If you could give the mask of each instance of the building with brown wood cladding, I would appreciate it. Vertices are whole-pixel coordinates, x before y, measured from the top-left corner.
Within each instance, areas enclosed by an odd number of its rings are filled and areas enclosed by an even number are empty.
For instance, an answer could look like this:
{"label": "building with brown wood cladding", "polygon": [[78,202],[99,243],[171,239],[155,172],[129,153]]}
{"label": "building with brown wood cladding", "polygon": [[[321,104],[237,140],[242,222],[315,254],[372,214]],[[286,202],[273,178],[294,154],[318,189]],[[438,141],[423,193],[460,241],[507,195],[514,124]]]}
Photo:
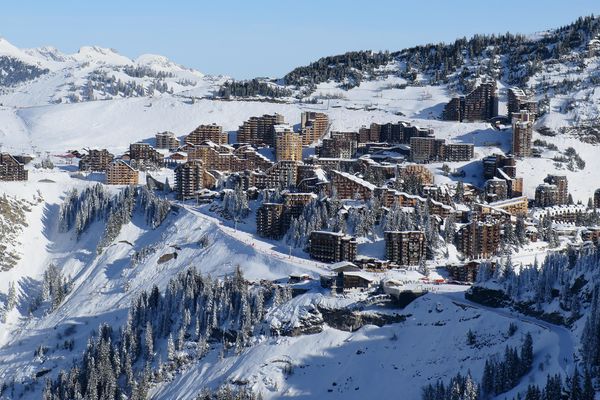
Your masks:
{"label": "building with brown wood cladding", "polygon": [[357,253],[357,243],[354,237],[338,232],[314,231],[310,233],[309,246],[309,253],[312,258],[325,262],[353,261],[356,257]]}
{"label": "building with brown wood cladding", "polygon": [[414,162],[429,162],[437,160],[441,152],[441,146],[445,143],[445,139],[438,139],[430,137],[415,137],[410,139],[410,160]]}
{"label": "building with brown wood cladding", "polygon": [[439,158],[442,161],[452,162],[467,161],[471,160],[474,156],[474,145],[467,143],[446,143],[441,146]]}
{"label": "building with brown wood cladding", "polygon": [[275,135],[275,153],[276,161],[302,161],[302,136],[298,133],[293,131],[293,129],[289,124],[274,125]]}
{"label": "building with brown wood cladding", "polygon": [[488,258],[498,253],[500,245],[501,231],[501,223],[493,220],[488,222],[480,221],[473,221],[459,229],[457,236],[457,247],[468,259],[475,259]]}
{"label": "building with brown wood cladding", "polygon": [[560,205],[568,204],[569,200],[568,184],[568,180],[566,176],[554,175],[549,174],[544,180],[544,182],[556,186],[558,191],[557,198],[557,204]]}
{"label": "building with brown wood cladding", "polygon": [[262,237],[278,240],[282,238],[285,232],[284,227],[284,204],[280,203],[263,203],[258,209],[256,213],[256,218],[257,234]]}
{"label": "building with brown wood cladding", "polygon": [[176,150],[181,146],[179,141],[173,132],[166,131],[164,132],[159,132],[155,134],[156,148],[161,149]]}
{"label": "building with brown wood cladding", "polygon": [[389,260],[399,265],[407,266],[418,265],[425,255],[425,234],[421,231],[384,231],[386,258]]}
{"label": "building with brown wood cladding", "polygon": [[185,200],[195,198],[197,192],[203,188],[205,168],[200,160],[192,160],[178,166],[175,170],[175,187],[177,198],[181,200]]}
{"label": "building with brown wood cladding", "polygon": [[428,128],[421,128],[404,121],[400,121],[396,123],[389,123],[381,124],[373,123],[368,127],[363,127],[359,130],[357,138],[359,143],[374,142],[401,143],[406,144],[410,143],[411,138],[416,137],[429,137],[433,136],[433,130]]}
{"label": "building with brown wood cladding", "polygon": [[114,160],[108,167],[106,171],[106,185],[138,185],[139,181],[139,171],[135,169],[129,164],[122,160]]}
{"label": "building with brown wood cladding", "polygon": [[492,81],[481,84],[471,92],[465,96],[454,98],[445,106],[442,116],[443,120],[456,121],[486,121],[498,115],[498,97],[496,83]]}
{"label": "building with brown wood cladding", "polygon": [[332,192],[335,192],[339,199],[356,199],[365,201],[371,198],[376,187],[375,185],[361,178],[349,173],[333,170],[330,173]]}
{"label": "building with brown wood cladding", "polygon": [[85,155],[83,155],[79,162],[79,170],[84,171],[105,172],[110,164],[114,160],[114,155],[109,152],[105,149],[100,150],[98,149],[89,149]]}
{"label": "building with brown wood cladding", "polygon": [[289,228],[293,218],[298,218],[302,213],[306,205],[318,198],[314,193],[299,193],[283,192],[283,203],[264,203],[257,211],[256,221],[257,227],[257,232],[259,236],[274,239],[280,239]]}
{"label": "building with brown wood cladding", "polygon": [[514,113],[518,113],[523,110],[527,111],[535,117],[538,112],[537,102],[525,93],[522,89],[514,87],[509,89],[507,95],[507,108],[508,112],[507,114],[508,118],[512,118]]}
{"label": "building with brown wood cladding", "polygon": [[28,172],[25,168],[25,165],[17,160],[15,157],[8,153],[0,153],[0,181],[28,181]]}
{"label": "building with brown wood cladding", "polygon": [[450,100],[445,106],[442,115],[442,119],[448,121],[462,121],[463,116],[464,112],[464,95],[459,97],[455,97]]}
{"label": "building with brown wood cladding", "polygon": [[252,117],[241,125],[238,130],[237,139],[237,143],[246,143],[255,146],[267,145],[275,148],[275,133],[274,126],[279,125],[284,123],[284,117],[278,113],[271,115],[266,114],[260,117]]}
{"label": "building with brown wood cladding", "polygon": [[[525,196],[521,196],[508,199],[492,202],[491,202],[486,206],[499,210],[504,211],[516,217],[521,216],[523,217],[527,215],[528,209],[528,198]],[[485,207],[483,204],[481,207]]]}
{"label": "building with brown wood cladding", "polygon": [[532,138],[534,118],[532,114],[525,110],[522,110],[517,113],[512,113],[512,152],[515,156],[522,157],[530,157],[532,153]]}
{"label": "building with brown wood cladding", "polygon": [[438,139],[431,137],[414,137],[410,139],[410,159],[414,162],[422,162],[445,161],[450,162],[467,161],[473,158],[474,154],[474,148],[473,144],[454,143],[446,144],[444,139]]}
{"label": "building with brown wood cladding", "polygon": [[485,199],[488,202],[493,202],[508,199],[508,188],[506,180],[495,177],[494,178],[487,180],[484,187]]}
{"label": "building with brown wood cladding", "polygon": [[307,146],[319,140],[326,134],[329,127],[329,119],[327,114],[316,112],[306,111],[308,112],[302,112],[301,117],[301,132],[303,145]]}
{"label": "building with brown wood cladding", "polygon": [[350,159],[354,157],[357,150],[358,141],[357,141],[357,132],[332,132],[329,138],[323,138],[321,145],[316,147],[315,151],[318,157],[325,158],[335,158]]}
{"label": "building with brown wood cladding", "polygon": [[298,172],[298,168],[301,163],[294,161],[279,161],[263,172],[257,173],[254,176],[254,185],[259,189],[284,189],[297,184]]}
{"label": "building with brown wood cladding", "polygon": [[223,127],[218,125],[214,124],[200,125],[186,136],[185,141],[186,142],[194,145],[198,145],[204,142],[209,141],[218,144],[228,144],[228,133],[223,131]]}
{"label": "building with brown wood cladding", "polygon": [[137,164],[141,165],[148,164],[156,166],[162,166],[164,163],[164,156],[148,143],[143,143],[139,142],[130,144],[129,153],[130,160],[134,160]]}
{"label": "building with brown wood cladding", "polygon": [[517,177],[516,160],[513,156],[507,156],[496,154],[485,157],[482,161],[483,165],[483,172],[484,178],[489,179],[497,178],[506,181],[508,198],[523,196],[523,180],[521,177]]}
{"label": "building with brown wood cladding", "polygon": [[396,205],[400,207],[407,207],[414,208],[418,206],[421,207],[428,207],[430,214],[439,216],[444,219],[454,212],[454,209],[450,206],[439,201],[405,193],[400,191],[385,187],[379,187],[374,190],[374,196],[380,200],[382,206],[387,207],[392,207]]}
{"label": "building with brown wood cladding", "polygon": [[313,193],[306,193],[288,192],[284,192],[283,195],[283,202],[285,210],[284,219],[284,228],[286,231],[289,227],[292,219],[300,217],[305,207],[310,203],[317,200],[317,195]]}
{"label": "building with brown wood cladding", "polygon": [[220,145],[210,141],[206,141],[196,145],[189,145],[188,152],[188,160],[201,160],[206,170],[217,170],[223,172],[237,172],[247,170],[266,170],[274,164],[264,156],[259,153],[252,147],[248,145],[244,145],[237,148],[227,145],[222,144]]}
{"label": "building with brown wood cladding", "polygon": [[[461,282],[472,283],[476,281],[479,270],[481,265],[481,261],[470,261],[463,264],[457,264],[445,266],[448,271],[451,279]],[[495,268],[495,264],[490,262],[490,265],[492,272]]]}
{"label": "building with brown wood cladding", "polygon": [[410,175],[416,176],[419,182],[423,185],[434,185],[434,175],[426,166],[417,164],[404,164],[399,166],[398,167],[398,177],[404,180],[409,179]]}

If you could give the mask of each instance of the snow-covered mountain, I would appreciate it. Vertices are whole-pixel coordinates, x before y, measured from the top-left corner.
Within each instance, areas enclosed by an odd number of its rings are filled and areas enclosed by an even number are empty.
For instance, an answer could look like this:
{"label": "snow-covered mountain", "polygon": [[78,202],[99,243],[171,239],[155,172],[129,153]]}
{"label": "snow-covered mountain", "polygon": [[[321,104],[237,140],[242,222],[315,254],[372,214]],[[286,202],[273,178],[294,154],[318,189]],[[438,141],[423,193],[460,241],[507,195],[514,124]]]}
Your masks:
{"label": "snow-covered mountain", "polygon": [[30,49],[20,49],[14,46],[4,38],[0,38],[0,104],[23,107],[38,105],[149,96],[161,93],[178,93],[193,89],[195,96],[209,95],[217,84],[226,78],[207,76],[197,71],[174,63],[163,56],[147,54],[140,56],[134,60],[119,54],[116,50],[92,46],[82,46],[76,54],[65,54],[53,47],[45,47]]}

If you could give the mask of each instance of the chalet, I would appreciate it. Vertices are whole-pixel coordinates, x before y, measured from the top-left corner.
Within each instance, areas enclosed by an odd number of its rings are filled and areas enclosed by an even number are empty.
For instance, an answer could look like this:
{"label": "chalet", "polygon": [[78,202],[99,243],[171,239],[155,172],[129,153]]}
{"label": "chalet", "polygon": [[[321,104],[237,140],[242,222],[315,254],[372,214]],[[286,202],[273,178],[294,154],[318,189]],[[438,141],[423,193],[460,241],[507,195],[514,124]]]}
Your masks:
{"label": "chalet", "polygon": [[360,271],[346,271],[344,272],[340,272],[337,279],[337,286],[336,288],[338,292],[343,292],[356,290],[360,291],[364,291],[369,289],[374,286],[377,281],[371,273]]}

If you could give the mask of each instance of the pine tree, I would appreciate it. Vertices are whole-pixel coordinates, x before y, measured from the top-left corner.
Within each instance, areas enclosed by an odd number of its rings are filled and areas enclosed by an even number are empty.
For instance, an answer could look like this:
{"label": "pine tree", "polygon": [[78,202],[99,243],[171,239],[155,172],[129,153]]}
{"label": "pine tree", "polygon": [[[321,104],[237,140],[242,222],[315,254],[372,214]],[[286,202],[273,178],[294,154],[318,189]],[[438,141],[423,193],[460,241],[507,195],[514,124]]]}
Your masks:
{"label": "pine tree", "polygon": [[527,373],[531,369],[533,365],[533,340],[531,334],[527,333],[521,349],[521,361],[522,369],[521,374],[523,375]]}
{"label": "pine tree", "polygon": [[577,367],[575,367],[573,374],[570,378],[567,383],[567,389],[569,394],[568,399],[571,400],[580,400],[582,396],[580,377]]}
{"label": "pine tree", "polygon": [[145,336],[145,355],[147,360],[152,360],[154,354],[153,335],[153,334],[152,326],[149,320],[146,325]]}
{"label": "pine tree", "polygon": [[167,342],[167,357],[168,361],[173,362],[175,359],[175,347],[172,335],[173,334],[169,334]]}

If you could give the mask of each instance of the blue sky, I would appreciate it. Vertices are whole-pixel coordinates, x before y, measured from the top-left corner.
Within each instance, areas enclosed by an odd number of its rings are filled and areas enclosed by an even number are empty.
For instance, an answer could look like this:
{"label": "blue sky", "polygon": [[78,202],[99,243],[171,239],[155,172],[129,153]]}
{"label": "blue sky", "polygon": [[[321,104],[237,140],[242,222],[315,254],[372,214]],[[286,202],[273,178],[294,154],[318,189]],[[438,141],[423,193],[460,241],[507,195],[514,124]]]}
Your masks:
{"label": "blue sky", "polygon": [[83,45],[96,45],[115,48],[122,54],[133,57],[146,53],[165,55],[176,62],[210,74],[226,74],[239,79],[260,76],[281,76],[296,66],[304,65],[323,56],[361,49],[392,50],[430,42],[448,41],[478,33],[529,33],[566,24],[583,15],[600,14],[600,2],[585,0],[506,0],[500,1],[486,0],[372,1],[336,0],[260,0],[230,1],[172,0],[166,1],[110,0],[98,1],[78,0],[5,1],[0,7],[0,35],[19,47],[55,46],[65,52],[74,52]]}

